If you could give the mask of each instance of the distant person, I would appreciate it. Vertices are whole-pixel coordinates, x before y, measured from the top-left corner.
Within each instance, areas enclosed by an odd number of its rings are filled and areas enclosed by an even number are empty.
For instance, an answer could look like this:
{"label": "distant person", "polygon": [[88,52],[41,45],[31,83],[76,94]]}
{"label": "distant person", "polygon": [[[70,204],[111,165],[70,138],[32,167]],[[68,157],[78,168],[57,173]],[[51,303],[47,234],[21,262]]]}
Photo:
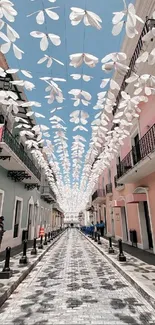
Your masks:
{"label": "distant person", "polygon": [[90,228],[91,234],[91,236],[93,236],[94,230],[94,222],[92,220]]}
{"label": "distant person", "polygon": [[100,227],[98,220],[96,224],[97,229],[97,233],[99,231],[99,227]]}
{"label": "distant person", "polygon": [[100,228],[101,236],[104,237],[104,234],[105,224],[101,219],[100,224]]}
{"label": "distant person", "polygon": [[5,232],[4,227],[4,218],[2,215],[0,218],[0,248],[1,246],[1,245],[4,233]]}

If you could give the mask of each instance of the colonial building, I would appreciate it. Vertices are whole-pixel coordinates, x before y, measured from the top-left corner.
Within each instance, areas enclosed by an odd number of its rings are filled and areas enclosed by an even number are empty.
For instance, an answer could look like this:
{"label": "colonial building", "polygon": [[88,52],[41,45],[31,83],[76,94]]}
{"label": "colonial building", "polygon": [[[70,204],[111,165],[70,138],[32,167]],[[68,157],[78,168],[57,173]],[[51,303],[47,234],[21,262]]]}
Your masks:
{"label": "colonial building", "polygon": [[[21,244],[24,234],[27,233],[28,239],[32,240],[36,235],[38,238],[40,226],[44,226],[46,232],[52,229],[53,218],[52,209],[52,203],[57,201],[55,195],[49,185],[43,170],[39,166],[25,146],[25,139],[20,137],[18,129],[15,128],[14,115],[12,111],[6,112],[6,108],[1,105],[0,108],[0,185],[0,215],[3,215],[5,219],[4,224],[5,231],[0,250],[3,251],[8,246],[14,247]],[[16,93],[20,101],[27,101],[26,97],[22,89],[12,85],[8,82],[12,79],[12,75],[8,75],[5,77],[0,79],[0,90],[10,90]],[[28,124],[33,127],[36,123],[33,117],[26,116],[26,112],[31,108],[20,108],[17,116],[27,119]],[[1,53],[0,58],[0,66],[5,69],[8,69],[7,63],[4,56]],[[56,227],[60,225],[55,225]]]}
{"label": "colonial building", "polygon": [[[99,180],[97,188],[92,197],[92,202],[97,210],[97,220],[101,219],[105,221],[107,228],[107,233],[113,236],[117,239],[121,238],[130,245],[132,241],[137,242],[138,247],[145,250],[149,250],[155,253],[155,96],[148,96],[148,102],[141,102],[139,106],[140,110],[139,117],[134,120],[134,123],[130,129],[130,136],[124,140],[124,144],[120,149],[116,158],[111,162],[111,166],[105,170]],[[152,18],[152,14],[155,10],[155,1],[146,2],[141,7],[141,1],[137,0],[135,4],[138,15],[144,19],[145,23],[144,28],[140,23],[138,27],[139,33],[136,38],[131,40],[125,36],[121,51],[127,53],[129,60],[128,64],[130,69],[125,77],[122,77],[115,72],[114,79],[122,86],[117,96],[117,105],[114,107],[113,116],[115,116],[121,97],[121,91],[125,90],[129,95],[133,96],[134,90],[132,84],[127,85],[124,80],[134,72],[139,75],[148,74],[155,75],[155,65],[148,65],[148,62],[139,64],[136,62],[140,55],[145,51],[151,52],[155,47],[155,37],[151,38],[149,44],[144,41],[143,37],[155,27],[155,20]]]}

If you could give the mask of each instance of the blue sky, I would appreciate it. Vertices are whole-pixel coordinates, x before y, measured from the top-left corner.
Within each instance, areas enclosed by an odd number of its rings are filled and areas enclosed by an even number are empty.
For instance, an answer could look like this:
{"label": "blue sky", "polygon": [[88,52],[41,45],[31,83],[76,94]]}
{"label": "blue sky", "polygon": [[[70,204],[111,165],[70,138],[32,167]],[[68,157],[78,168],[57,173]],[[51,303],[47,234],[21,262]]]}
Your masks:
{"label": "blue sky", "polygon": [[[55,107],[62,106],[55,102],[50,106],[44,96],[46,95],[45,90],[45,83],[39,79],[39,77],[48,76],[65,78],[68,82],[59,84],[66,99],[63,104],[66,108],[56,113],[58,115],[65,120],[67,128],[67,132],[69,151],[73,142],[72,135],[80,134],[87,138],[86,150],[88,146],[91,133],[91,122],[94,116],[98,111],[92,110],[97,100],[97,93],[101,91],[100,87],[101,79],[107,78],[107,74],[104,74],[101,68],[101,63],[97,64],[96,68],[91,69],[84,65],[80,68],[75,69],[69,66],[69,55],[78,52],[86,52],[94,55],[98,57],[100,61],[107,54],[111,52],[119,51],[123,38],[122,34],[116,37],[112,36],[111,32],[112,28],[112,12],[123,10],[123,1],[121,0],[58,0],[54,3],[51,3],[47,0],[36,0],[33,2],[29,0],[14,0],[15,8],[19,13],[13,26],[20,35],[20,39],[16,43],[25,53],[21,61],[17,60],[11,50],[7,56],[10,67],[24,69],[31,71],[33,76],[33,82],[37,88],[31,92],[27,92],[27,96],[29,100],[35,100],[42,103],[42,108],[37,108],[37,111],[46,115],[46,121],[42,119],[38,119],[38,123],[50,126],[49,119],[51,116],[50,110]],[[101,30],[99,31],[92,27],[86,27],[82,22],[78,26],[72,27],[69,19],[70,7],[78,7],[92,11],[99,15],[103,21]],[[42,52],[39,47],[40,39],[35,39],[30,36],[30,32],[36,30],[46,32],[46,27],[49,34],[52,33],[59,35],[61,39],[61,45],[56,47],[51,43],[47,52]],[[89,129],[88,133],[79,131],[73,132],[74,124],[69,122],[69,114],[76,109],[84,109],[90,114],[89,123],[85,126]],[[27,19],[26,15],[43,8],[43,2],[45,8],[57,6],[61,6],[56,11],[60,17],[59,21],[54,21],[46,16],[46,25],[38,25],[35,19],[35,15]],[[87,107],[81,105],[74,109],[73,103],[70,99],[71,97],[67,92],[73,88],[81,88],[91,93],[92,97],[91,105]],[[50,55],[65,63],[63,67],[54,62],[50,69],[45,68],[47,64],[37,65],[37,61],[45,54]],[[94,77],[91,81],[87,83],[83,81],[74,81],[69,75],[73,73],[81,73],[90,75]],[[53,132],[51,128],[51,141],[53,136]]]}

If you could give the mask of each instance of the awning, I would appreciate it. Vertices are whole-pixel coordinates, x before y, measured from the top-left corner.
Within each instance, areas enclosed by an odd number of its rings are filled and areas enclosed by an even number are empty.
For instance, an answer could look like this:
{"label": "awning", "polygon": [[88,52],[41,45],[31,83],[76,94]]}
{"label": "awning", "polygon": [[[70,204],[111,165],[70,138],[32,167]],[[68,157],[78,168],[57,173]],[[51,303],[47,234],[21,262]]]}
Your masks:
{"label": "awning", "polygon": [[134,203],[136,204],[140,202],[147,201],[147,198],[145,193],[132,193],[134,194],[130,194],[126,196],[126,203],[129,204]]}
{"label": "awning", "polygon": [[112,207],[115,208],[120,208],[125,206],[125,201],[120,199],[121,200],[113,200],[112,203]]}

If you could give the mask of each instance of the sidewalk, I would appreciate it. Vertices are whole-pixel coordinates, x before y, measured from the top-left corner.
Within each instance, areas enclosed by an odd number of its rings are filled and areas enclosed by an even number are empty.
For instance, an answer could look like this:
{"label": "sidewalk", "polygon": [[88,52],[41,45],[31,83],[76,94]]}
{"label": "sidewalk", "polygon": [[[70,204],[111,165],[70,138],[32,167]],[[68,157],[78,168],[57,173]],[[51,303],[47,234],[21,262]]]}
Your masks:
{"label": "sidewalk", "polygon": [[[20,245],[19,245],[15,247],[14,246],[11,250],[11,257],[15,257],[14,256],[21,253],[23,249],[23,244],[22,244]],[[0,262],[4,260],[5,258],[5,253],[6,255],[5,251],[1,251],[3,252],[0,252]],[[27,243],[27,247],[30,248],[32,248],[33,244],[33,240],[29,240]]]}
{"label": "sidewalk", "polygon": [[[107,240],[102,238],[101,237],[101,241],[102,245],[99,245],[87,236],[83,234],[107,259],[119,272],[121,274],[135,287],[152,306],[155,310],[155,267],[153,264],[149,264],[142,261],[142,260],[135,257],[127,253],[125,253],[126,258],[126,262],[119,262],[117,258],[118,254],[118,249],[114,243],[113,247],[116,253],[112,254],[108,254],[108,247],[109,245]],[[151,254],[152,258],[153,260],[153,254],[152,256]]]}
{"label": "sidewalk", "polygon": [[[59,239],[64,233],[64,231],[61,233],[46,246],[45,245],[43,249],[37,249],[37,255],[31,255],[32,245],[27,251],[28,264],[24,266],[19,264],[19,259],[20,259],[22,255],[21,253],[14,256],[10,259],[10,268],[13,272],[12,278],[8,279],[0,279],[0,308],[2,305],[8,298],[17,287],[26,277],[48,251]],[[4,260],[0,262],[0,272],[2,271],[4,264]]]}
{"label": "sidewalk", "polygon": [[[155,267],[155,254],[149,252],[132,246],[126,243],[123,243],[123,248],[124,252],[125,252],[133,256],[150,265],[154,265]],[[113,238],[112,237],[113,246],[116,247],[118,246],[118,242]],[[106,240],[108,240],[108,237],[105,237]]]}

